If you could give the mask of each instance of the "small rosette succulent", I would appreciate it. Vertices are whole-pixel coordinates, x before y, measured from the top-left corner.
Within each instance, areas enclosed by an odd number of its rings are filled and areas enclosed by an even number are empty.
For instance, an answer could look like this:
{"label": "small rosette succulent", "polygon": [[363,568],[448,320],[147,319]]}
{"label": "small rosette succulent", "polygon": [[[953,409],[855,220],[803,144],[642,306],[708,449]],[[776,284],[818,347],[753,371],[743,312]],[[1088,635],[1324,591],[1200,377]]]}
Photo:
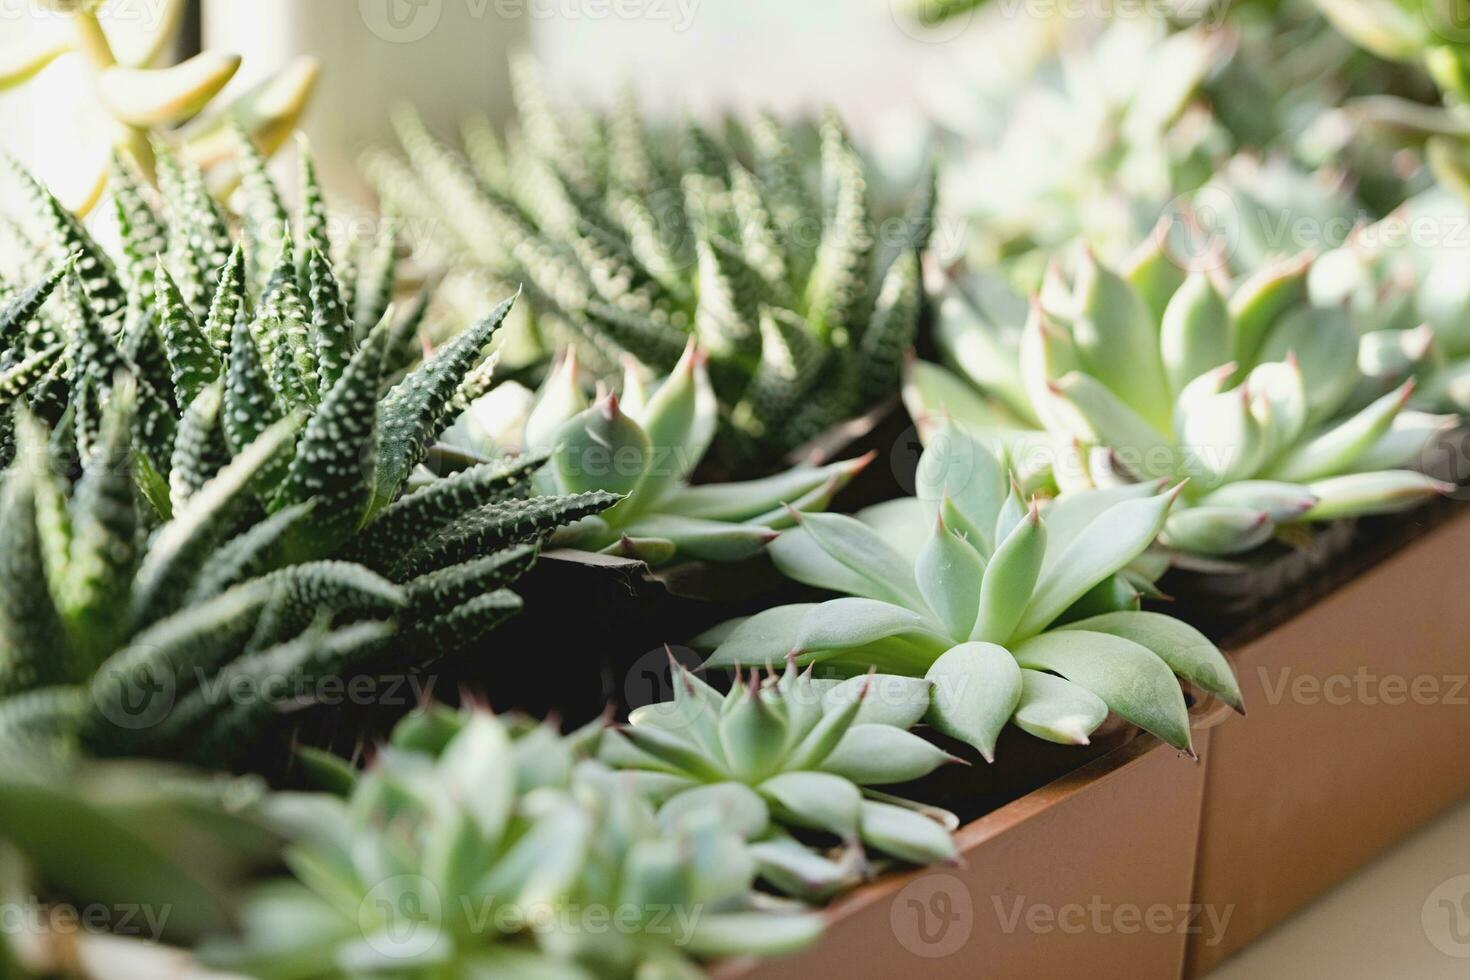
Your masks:
{"label": "small rosette succulent", "polygon": [[268,810],[292,838],[285,860],[296,877],[263,885],[247,902],[240,936],[204,948],[205,959],[265,980],[372,976],[540,977],[573,980],[632,980],[637,977],[699,978],[698,959],[734,955],[778,955],[806,947],[821,934],[821,919],[799,907],[753,892],[757,864],[723,814],[712,808],[685,811],[675,820],[661,820],[625,779],[594,762],[578,759],[578,748],[548,727],[502,720],[486,712],[428,708],[402,721],[366,771],[346,778],[345,795],[281,795]]}
{"label": "small rosette succulent", "polygon": [[561,494],[620,494],[617,504],[556,533],[553,544],[638,558],[655,567],[685,560],[734,561],[754,556],[792,520],[789,510],[822,510],[845,484],[872,460],[870,456],[820,467],[801,466],[777,475],[751,481],[691,486],[687,480],[706,454],[717,428],[717,409],[702,352],[690,343],[671,374],[653,388],[645,384],[640,367],[630,364],[620,395],[604,392],[590,405],[582,388],[575,349],[568,351],[541,389],[527,415],[522,442],[525,452],[549,454],[551,463],[535,477],[539,490]]}
{"label": "small rosette succulent", "polygon": [[[661,820],[713,805],[731,814],[770,884],[806,898],[825,898],[861,879],[860,848],[903,862],[920,865],[954,860],[954,816],[874,791],[870,787],[903,783],[920,778],[957,759],[910,731],[929,708],[929,684],[923,679],[873,674],[845,681],[815,678],[790,659],[781,673],[753,671],[723,694],[673,662],[675,699],[634,710],[627,725],[603,735],[598,757],[616,769],[636,773],[638,787],[660,803]],[[803,844],[791,831],[824,833],[842,844],[836,856],[823,855]]]}
{"label": "small rosette succulent", "polygon": [[1211,113],[1204,83],[1231,58],[1228,34],[1196,25],[1179,31],[1157,18],[1129,17],[1076,23],[1000,17],[992,9],[981,37],[993,47],[982,68],[959,62],[923,88],[927,108],[955,147],[942,175],[940,200],[946,217],[968,220],[966,261],[972,268],[1003,271],[1017,282],[1035,282],[1049,251],[1082,234],[1106,250],[1130,248],[1179,194],[1195,190],[1211,178],[1220,156],[1231,151],[1233,140]]}
{"label": "small rosette succulent", "polygon": [[1027,479],[1062,489],[1164,479],[1189,481],[1163,531],[1163,543],[1177,552],[1213,556],[1247,553],[1285,531],[1315,522],[1407,509],[1443,491],[1443,484],[1405,468],[1451,419],[1405,410],[1412,383],[1376,396],[1358,411],[1343,411],[1360,387],[1358,334],[1347,309],[1308,303],[1309,255],[1272,263],[1230,288],[1208,272],[1188,272],[1167,250],[1162,233],[1149,241],[1122,275],[1083,252],[1070,282],[1054,267],[1019,332],[989,322],[962,298],[952,303],[940,338],[953,363],[985,397],[935,364],[912,363],[904,396],[922,431],[952,416],[976,431],[1008,443]]}
{"label": "small rosette succulent", "polygon": [[589,369],[610,382],[626,354],[660,375],[672,370],[692,337],[708,352],[713,391],[721,408],[717,458],[737,472],[765,469],[833,426],[874,409],[895,391],[903,351],[913,343],[921,298],[918,253],[929,239],[934,195],[927,184],[906,220],[882,223],[874,215],[866,166],[835,119],[822,126],[820,166],[810,167],[785,126],[767,117],[728,141],[693,122],[672,142],[651,131],[628,100],[605,117],[560,115],[539,88],[532,65],[521,62],[512,71],[522,129],[504,139],[486,124],[466,130],[466,158],[436,141],[411,113],[397,120],[410,166],[383,155],[369,169],[384,199],[443,231],[436,248],[456,265],[476,265],[494,280],[525,283],[540,334],[555,345],[577,344]]}
{"label": "small rosette succulent", "polygon": [[1319,304],[1341,304],[1353,311],[1360,333],[1359,368],[1365,378],[1364,395],[1415,379],[1417,385],[1409,406],[1427,411],[1456,412],[1470,411],[1470,281],[1462,273],[1470,259],[1470,242],[1463,230],[1470,222],[1470,207],[1443,189],[1418,195],[1381,221],[1359,228],[1342,246],[1323,255],[1313,265],[1309,281],[1312,300]]}
{"label": "small rosette succulent", "polygon": [[1184,751],[1192,751],[1185,698],[1174,675],[1240,709],[1241,695],[1231,669],[1218,649],[1198,631],[1165,615],[1138,611],[1140,591],[1149,577],[1138,564],[1163,528],[1179,490],[1157,494],[1158,483],[1065,492],[1040,510],[1035,501],[1027,508],[997,456],[961,430],[948,428],[933,439],[920,460],[917,497],[883,503],[852,516],[812,514],[770,546],[771,558],[784,574],[805,584],[846,594],[843,598],[773,608],[695,640],[695,647],[714,647],[706,668],[756,663],[788,655],[838,677],[875,669],[929,680],[933,693],[924,720],[992,760],[1000,733],[1008,722],[1035,736],[1064,744],[1085,744],[1111,711]]}

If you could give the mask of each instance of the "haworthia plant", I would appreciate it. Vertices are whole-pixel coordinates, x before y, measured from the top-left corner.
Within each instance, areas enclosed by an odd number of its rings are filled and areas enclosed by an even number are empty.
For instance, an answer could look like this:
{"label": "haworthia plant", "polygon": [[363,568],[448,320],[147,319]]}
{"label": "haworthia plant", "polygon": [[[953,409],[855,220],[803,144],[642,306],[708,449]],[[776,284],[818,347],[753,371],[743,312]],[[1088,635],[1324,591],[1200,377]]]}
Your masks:
{"label": "haworthia plant", "polygon": [[[698,978],[700,960],[735,955],[777,955],[801,949],[819,938],[822,920],[802,907],[753,891],[758,865],[728,814],[710,806],[656,814],[623,777],[579,756],[578,748],[553,730],[476,711],[461,713],[428,707],[401,722],[365,773],[348,777],[345,796],[281,795],[267,809],[292,837],[285,859],[296,877],[266,884],[251,896],[241,920],[243,935],[219,940],[200,951],[208,961],[261,978],[416,977],[428,970],[452,976],[556,977],[571,980],[631,980],[644,977]],[[583,916],[601,916],[615,928],[600,928]],[[280,930],[283,915],[295,925]]]}
{"label": "haworthia plant", "polygon": [[[782,674],[752,672],[748,682],[742,677],[723,695],[680,665],[673,664],[675,699],[635,710],[627,726],[603,734],[598,755],[605,763],[639,776],[634,784],[658,803],[664,820],[710,805],[729,813],[752,845],[763,875],[772,886],[813,900],[828,897],[863,877],[862,849],[904,862],[922,864],[955,860],[953,816],[870,789],[919,779],[956,758],[909,731],[930,709],[930,683],[906,676],[868,675],[845,682],[816,679],[789,659]],[[823,854],[804,845],[794,834],[814,833],[840,843],[835,854]]]}
{"label": "haworthia plant", "polygon": [[[97,753],[165,752],[229,757],[270,719],[271,702],[222,703],[218,684],[247,684],[284,674],[309,678],[397,660],[409,667],[465,646],[520,607],[507,586],[526,570],[554,528],[598,513],[619,499],[608,492],[526,498],[527,480],[544,456],[490,463],[458,455],[442,481],[423,469],[512,300],[415,367],[410,356],[417,321],[385,315],[360,343],[343,304],[326,302],[336,287],[328,262],[307,263],[317,313],[308,329],[288,248],[262,297],[250,297],[242,252],[223,235],[205,235],[222,267],[208,297],[188,298],[170,270],[206,267],[198,233],[186,236],[183,263],[153,264],[151,307],[136,281],[114,292],[125,300],[114,310],[94,299],[119,281],[113,266],[85,258],[99,253],[79,223],[62,221],[54,230],[73,258],[4,310],[6,455],[15,458],[5,489],[15,547],[7,550],[8,641],[2,652],[5,727],[79,738]],[[167,686],[163,716],[135,729],[117,718],[136,688],[157,680]],[[346,359],[331,382],[303,371],[308,352],[329,343]],[[195,227],[221,227],[213,205],[195,195]],[[42,305],[60,286],[66,318],[52,328]],[[54,687],[55,698],[19,697]],[[150,267],[130,260],[129,276]]]}
{"label": "haworthia plant", "polygon": [[871,460],[871,456],[821,467],[801,466],[771,477],[745,482],[689,486],[690,476],[706,454],[719,421],[704,354],[691,342],[669,376],[653,387],[645,384],[640,366],[630,365],[620,395],[605,393],[590,404],[583,389],[575,348],[566,352],[529,408],[522,441],[525,451],[550,454],[551,463],[537,477],[541,489],[566,494],[605,491],[623,496],[618,505],[557,532],[554,544],[639,558],[655,566],[685,560],[734,561],[752,556],[792,521],[791,510],[823,510],[838,491]]}
{"label": "haworthia plant", "polygon": [[1232,284],[1207,271],[1193,271],[1169,253],[1162,232],[1140,249],[1130,267],[1119,273],[1084,251],[1069,282],[1056,272],[1033,304],[1022,327],[989,321],[972,307],[952,306],[940,336],[953,362],[975,389],[933,364],[911,363],[904,394],[912,415],[931,426],[951,417],[1040,461],[1057,487],[1127,485],[1162,478],[1189,481],[1163,532],[1165,544],[1179,552],[1217,556],[1251,552],[1284,529],[1344,517],[1404,510],[1444,491],[1444,485],[1418,472],[1393,468],[1417,462],[1427,443],[1455,420],[1404,409],[1414,385],[1373,393],[1356,412],[1352,399],[1363,390],[1357,333],[1347,310],[1338,305],[1317,306],[1308,301],[1309,256],[1274,262]]}
{"label": "haworthia plant", "polygon": [[[45,432],[25,415],[20,421],[20,457],[4,480],[5,571],[0,586],[6,611],[0,624],[0,730],[7,736],[78,742],[95,755],[153,754],[226,761],[269,728],[280,698],[310,691],[321,679],[391,666],[415,667],[474,638],[520,607],[515,595],[503,589],[535,559],[538,518],[520,502],[479,511],[492,543],[474,554],[439,560],[431,549],[396,583],[360,564],[320,560],[283,563],[282,547],[311,511],[311,503],[290,506],[257,523],[254,488],[295,436],[296,419],[279,421],[195,489],[168,520],[149,533],[138,519],[148,505],[138,497],[128,444],[134,396],[129,386],[112,391],[96,448],[71,487],[52,470]],[[499,473],[501,492],[511,489],[517,473]],[[420,511],[432,527],[433,507]]]}
{"label": "haworthia plant", "polygon": [[515,75],[525,134],[506,143],[484,126],[468,131],[469,162],[439,143],[410,115],[399,120],[412,172],[389,160],[372,168],[386,201],[433,216],[432,226],[451,231],[441,249],[504,280],[525,282],[548,342],[578,342],[589,368],[611,380],[621,356],[630,355],[657,374],[671,372],[692,336],[709,353],[712,387],[721,411],[720,458],[740,469],[773,468],[782,456],[835,424],[873,408],[895,389],[902,352],[914,341],[921,291],[917,253],[928,241],[933,187],[921,191],[908,219],[880,225],[873,214],[864,164],[835,119],[822,126],[821,179],[810,173],[782,125],[768,118],[755,124],[749,150],[722,141],[695,123],[686,127],[675,153],[647,129],[630,102],[587,128],[560,117],[538,90],[530,65],[521,64]]}
{"label": "haworthia plant", "polygon": [[1178,490],[1158,493],[1158,483],[1066,492],[1042,509],[1022,501],[1002,462],[981,442],[952,427],[935,436],[920,460],[917,496],[877,505],[852,517],[811,513],[769,547],[777,568],[801,583],[846,594],[844,598],[778,607],[721,627],[693,643],[714,650],[705,669],[764,663],[789,655],[827,675],[843,676],[876,669],[926,679],[932,684],[932,702],[924,717],[934,727],[975,747],[989,760],[1007,722],[1048,741],[1083,745],[1111,711],[1184,751],[1191,751],[1189,719],[1176,675],[1240,709],[1241,695],[1230,667],[1218,649],[1195,629],[1164,615],[1139,611],[1140,559],[1164,527]]}

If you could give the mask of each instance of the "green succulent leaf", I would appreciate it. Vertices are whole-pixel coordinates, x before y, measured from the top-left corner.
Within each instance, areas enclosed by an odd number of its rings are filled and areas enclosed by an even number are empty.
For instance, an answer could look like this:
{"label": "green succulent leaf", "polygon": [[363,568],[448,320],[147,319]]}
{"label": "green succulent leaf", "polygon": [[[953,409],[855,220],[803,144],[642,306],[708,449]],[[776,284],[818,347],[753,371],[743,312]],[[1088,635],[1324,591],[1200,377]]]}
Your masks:
{"label": "green succulent leaf", "polygon": [[1115,504],[1077,534],[1060,554],[1056,562],[1043,568],[1030,602],[1013,636],[1019,638],[1034,636],[1057,618],[1074,602],[1100,581],[1115,573],[1141,554],[1159,536],[1176,494],[1169,494],[1124,501]]}
{"label": "green succulent leaf", "polygon": [[1022,678],[1016,657],[1004,648],[991,643],[967,642],[954,647],[939,657],[924,676],[932,684],[932,705],[926,718],[937,730],[972,745],[988,761],[993,761],[996,743],[1001,731],[1014,712],[1021,698]]}
{"label": "green succulent leaf", "polygon": [[947,528],[940,519],[919,555],[915,567],[916,584],[947,636],[954,638],[968,637],[975,624],[982,596],[982,583],[986,569],[985,562],[971,545]]}
{"label": "green succulent leaf", "polygon": [[1082,630],[1113,635],[1132,641],[1152,651],[1169,666],[1173,672],[1219,698],[1238,711],[1244,711],[1242,696],[1232,668],[1220,650],[1196,629],[1172,617],[1150,612],[1120,612],[1105,614],[1065,625],[1062,630]]}
{"label": "green succulent leaf", "polygon": [[1023,669],[1021,696],[1012,718],[1017,727],[1038,738],[1066,745],[1087,745],[1091,735],[1106,720],[1109,709],[1104,701],[1085,687],[1048,672]]}
{"label": "green succulent leaf", "polygon": [[382,435],[381,462],[378,466],[376,500],[379,507],[393,500],[410,471],[422,461],[430,443],[450,422],[445,413],[465,376],[480,358],[483,349],[503,323],[518,297],[518,293],[502,303],[474,326],[461,334],[388,392],[378,409]]}
{"label": "green succulent leaf", "polygon": [[1151,650],[1134,641],[1106,633],[1077,629],[1053,631],[1027,640],[1014,649],[1015,660],[1026,669],[1053,672],[1095,693],[1112,711],[1182,751],[1192,752],[1186,704],[1168,664]]}

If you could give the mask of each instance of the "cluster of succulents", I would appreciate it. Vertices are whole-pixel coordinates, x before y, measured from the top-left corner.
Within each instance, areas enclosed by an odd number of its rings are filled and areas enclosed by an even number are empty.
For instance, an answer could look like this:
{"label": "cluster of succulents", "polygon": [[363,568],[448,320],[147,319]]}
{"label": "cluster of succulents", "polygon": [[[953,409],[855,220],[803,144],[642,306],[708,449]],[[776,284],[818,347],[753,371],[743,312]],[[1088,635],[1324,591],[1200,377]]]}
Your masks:
{"label": "cluster of succulents", "polygon": [[[315,65],[301,62],[210,118],[199,118],[239,65],[212,53],[153,70],[183,5],[169,0],[145,51],[122,55],[96,0],[50,0],[68,34],[0,54],[0,88],[21,83],[73,49],[95,68],[98,95],[122,128],[104,187],[75,212],[15,163],[4,168],[27,210],[0,225],[0,900],[22,881],[59,896],[169,903],[189,915],[166,940],[195,942],[200,963],[261,978],[525,976],[582,980],[693,980],[715,958],[796,953],[822,935],[820,907],[889,869],[958,861],[957,815],[922,802],[943,766],[988,763],[1016,736],[1075,746],[1140,730],[1193,757],[1192,713],[1212,700],[1245,711],[1232,665],[1206,634],[1150,607],[1171,564],[1218,572],[1275,541],[1305,543],[1311,524],[1411,508],[1448,488],[1412,468],[1470,402],[1470,286],[1462,243],[1389,234],[1400,221],[1464,226],[1464,204],[1420,191],[1425,154],[1446,184],[1464,191],[1462,52],[1391,10],[1320,0],[1329,19],[1388,57],[1422,59],[1453,104],[1420,108],[1406,145],[1355,147],[1358,124],[1323,108],[1378,84],[1380,66],[1349,65],[1348,45],[1290,1],[1268,15],[1304,40],[1291,65],[1257,10],[1226,31],[1179,17],[1024,25],[1042,51],[1019,44],[937,112],[951,159],[890,222],[875,175],[837,119],[650,125],[629,96],[606,110],[566,111],[544,93],[529,60],[512,65],[517,124],[470,123],[453,148],[405,108],[395,116],[404,155],[377,152],[366,163],[386,214],[369,240],[339,241],[304,146],[296,208],[266,172],[313,87]],[[367,762],[295,745],[289,778],[321,792],[266,792],[257,780],[208,779],[162,759],[247,770],[310,729],[289,718],[330,681],[424,669],[521,610],[515,588],[547,546],[620,556],[695,576],[763,554],[789,582],[784,598],[688,640],[708,657],[696,673],[670,657],[672,697],[576,728],[490,712],[470,683],[456,709],[423,703],[392,727],[341,725]],[[873,457],[790,466],[814,438],[894,402],[906,405],[924,445],[912,493],[845,515],[827,510]],[[0,931],[0,974],[71,970],[76,952]],[[925,255],[938,211],[973,221],[968,255]],[[400,232],[408,232],[432,284],[401,304]],[[82,221],[105,188],[122,248],[110,254]],[[976,11],[978,0],[916,0],[910,12],[928,25]],[[237,888],[262,854],[279,854],[286,873]],[[475,313],[443,336],[444,298]],[[946,366],[905,356],[934,342]],[[949,279],[931,318],[923,289]],[[87,839],[62,848],[50,820]]]}
{"label": "cluster of succulents", "polygon": [[[608,492],[529,498],[527,479],[546,459],[532,455],[499,463],[456,459],[442,480],[420,467],[460,407],[487,383],[482,351],[510,308],[510,300],[415,367],[416,316],[394,317],[380,294],[377,325],[359,332],[309,219],[301,221],[305,254],[299,267],[288,235],[281,241],[260,293],[251,294],[243,248],[233,244],[191,167],[169,217],[173,233],[148,232],[148,241],[172,237],[186,246],[169,261],[136,262],[143,228],[162,223],[138,193],[120,203],[130,263],[125,280],[87,233],[37,183],[27,183],[68,262],[14,299],[4,313],[7,449],[15,458],[5,482],[6,527],[3,716],[5,730],[77,738],[96,754],[147,752],[228,759],[276,710],[270,700],[219,697],[220,684],[312,679],[388,663],[410,668],[466,645],[519,608],[519,598],[504,589],[533,563],[540,544],[558,525],[593,515],[619,499]],[[195,273],[223,260],[207,292],[182,289],[169,267]],[[46,300],[63,283],[65,315],[58,324]],[[145,688],[157,695],[128,710],[127,701]],[[214,243],[193,232],[202,224],[221,230]],[[382,294],[388,289],[359,279],[357,289]]]}
{"label": "cluster of succulents", "polygon": [[1463,274],[1469,244],[1463,230],[1470,225],[1470,211],[1462,200],[1442,189],[1418,195],[1381,221],[1358,228],[1346,243],[1315,261],[1308,286],[1315,304],[1342,304],[1353,313],[1360,332],[1359,368],[1372,389],[1385,389],[1412,378],[1418,383],[1409,405],[1428,412],[1470,412],[1470,285]]}
{"label": "cluster of succulents", "polygon": [[[871,674],[848,680],[818,679],[788,658],[783,671],[753,669],[748,679],[739,675],[725,695],[673,662],[675,698],[634,710],[626,726],[602,734],[597,757],[617,769],[640,777],[636,785],[659,804],[662,820],[707,807],[729,813],[757,857],[762,876],[773,886],[803,898],[820,901],[861,880],[864,848],[903,862],[921,865],[955,860],[957,854],[949,835],[957,823],[952,815],[874,791],[868,787],[907,783],[958,759],[909,731],[930,709],[930,683],[911,677]],[[838,853],[828,857],[810,848],[791,833],[814,832],[840,842]]]}
{"label": "cluster of succulents", "polygon": [[204,948],[206,959],[259,978],[470,976],[564,977],[579,980],[702,976],[697,960],[739,954],[778,954],[803,948],[821,935],[821,919],[801,906],[754,891],[759,863],[740,832],[743,815],[709,806],[655,809],[622,777],[586,756],[582,746],[549,728],[487,713],[428,708],[405,718],[342,797],[321,794],[278,797],[267,811],[293,839],[285,859],[296,877],[262,885],[243,909],[243,936]]}
{"label": "cluster of succulents", "polygon": [[846,483],[871,461],[871,456],[820,467],[800,466],[773,476],[742,482],[689,485],[688,480],[706,454],[718,426],[718,412],[703,353],[691,342],[670,375],[653,387],[645,383],[641,367],[630,363],[620,394],[606,392],[590,405],[581,384],[575,347],[566,352],[529,407],[520,448],[522,452],[550,454],[550,462],[533,480],[548,494],[615,493],[622,497],[613,507],[557,531],[552,544],[637,558],[655,567],[682,560],[733,561],[752,556],[793,521],[792,513],[824,509]]}
{"label": "cluster of succulents", "polygon": [[412,171],[392,158],[379,158],[371,169],[387,204],[406,213],[427,211],[425,225],[449,230],[454,239],[441,247],[448,261],[485,268],[497,280],[525,281],[542,335],[554,346],[574,341],[588,368],[613,380],[625,354],[659,375],[672,370],[692,337],[709,355],[712,386],[720,411],[723,456],[734,468],[767,467],[833,425],[862,414],[894,390],[903,351],[914,342],[920,297],[917,251],[926,244],[932,219],[933,188],[920,192],[908,219],[880,225],[873,214],[865,165],[835,119],[821,126],[820,174],[813,174],[784,127],[770,117],[757,120],[738,146],[691,122],[676,140],[658,138],[626,100],[606,118],[563,120],[536,86],[531,65],[521,63],[516,74],[521,130],[504,141],[486,126],[473,127],[466,139],[468,160],[441,144],[410,116],[400,124]]}
{"label": "cluster of succulents", "polygon": [[[929,109],[943,128],[952,162],[943,172],[942,215],[969,221],[963,255],[970,270],[1003,274],[1025,289],[1035,288],[1053,251],[1082,236],[1104,257],[1118,261],[1164,215],[1202,211],[1230,227],[1218,228],[1246,268],[1259,263],[1276,243],[1259,239],[1305,223],[1347,231],[1359,217],[1381,217],[1401,202],[1406,189],[1424,186],[1426,167],[1384,134],[1406,125],[1374,102],[1344,108],[1343,101],[1381,90],[1393,79],[1352,59],[1353,49],[1305,4],[1278,4],[1268,19],[1243,9],[1227,24],[1193,23],[1176,30],[1152,17],[1013,19],[992,8],[971,33],[985,43],[983,54],[957,61],[924,88]],[[1269,222],[1231,220],[1258,207],[1269,209]],[[941,256],[948,263],[961,257],[952,249]]]}
{"label": "cluster of succulents", "polygon": [[[955,66],[953,74],[977,75],[964,86],[949,81],[930,86],[932,108],[951,136],[955,161],[944,170],[940,197],[944,213],[969,219],[966,260],[977,268],[1017,267],[1010,273],[1023,282],[1038,279],[1048,251],[1083,233],[1105,251],[1130,246],[1179,194],[1197,189],[1213,176],[1217,161],[1234,150],[1234,142],[1205,105],[1204,82],[1228,61],[1232,50],[1226,35],[1197,26],[1175,33],[1151,18],[1124,18],[1082,28],[1096,34],[1084,44],[1030,21],[996,24],[995,57]],[[1042,55],[1015,60],[1016,42],[1042,32]]]}
{"label": "cluster of succulents", "polygon": [[[0,48],[0,91],[26,84],[57,59],[73,55],[83,58],[93,76],[97,98],[116,129],[111,145],[151,177],[157,164],[153,139],[165,137],[188,146],[193,157],[208,167],[232,161],[235,155],[231,128],[245,128],[268,155],[281,147],[295,129],[315,87],[320,65],[312,58],[300,58],[222,107],[210,112],[212,104],[241,66],[240,56],[206,50],[176,65],[158,67],[176,42],[186,15],[187,0],[163,0],[144,16],[123,10],[125,3],[107,4],[107,0],[43,0],[43,6],[68,16],[54,24],[36,24],[31,33]],[[111,170],[103,157],[76,210],[84,215],[102,198]]]}
{"label": "cluster of succulents", "polygon": [[1273,262],[1234,284],[1217,268],[1193,271],[1169,252],[1165,234],[1158,234],[1137,252],[1130,268],[1120,274],[1084,251],[1070,280],[1055,266],[1019,330],[962,312],[939,332],[952,361],[984,397],[937,365],[913,363],[904,393],[913,414],[936,425],[951,416],[1026,456],[1025,470],[1042,470],[1055,488],[1143,483],[1156,479],[1186,480],[1181,505],[1164,526],[1164,542],[1178,552],[1208,555],[1247,553],[1296,525],[1409,508],[1443,491],[1443,485],[1417,471],[1396,468],[1420,462],[1425,446],[1454,419],[1404,409],[1413,383],[1377,393],[1357,411],[1343,411],[1360,389],[1358,333],[1349,311],[1337,304],[1315,305],[1309,299],[1310,255]]}
{"label": "cluster of succulents", "polygon": [[926,679],[933,691],[923,717],[935,729],[969,744],[989,761],[1007,722],[1037,737],[1065,744],[1085,744],[1111,711],[1184,751],[1192,751],[1186,704],[1175,674],[1238,709],[1242,698],[1230,667],[1218,649],[1199,632],[1177,620],[1137,608],[1151,576],[1145,553],[1165,526],[1179,489],[1159,493],[1158,482],[1065,492],[1042,508],[1023,501],[1004,463],[979,440],[953,426],[937,432],[919,461],[918,496],[882,503],[853,515],[811,514],[769,548],[780,571],[803,584],[844,594],[843,598],[777,607],[718,628],[693,643],[713,650],[705,669],[755,664],[786,657],[839,677],[875,669]]}

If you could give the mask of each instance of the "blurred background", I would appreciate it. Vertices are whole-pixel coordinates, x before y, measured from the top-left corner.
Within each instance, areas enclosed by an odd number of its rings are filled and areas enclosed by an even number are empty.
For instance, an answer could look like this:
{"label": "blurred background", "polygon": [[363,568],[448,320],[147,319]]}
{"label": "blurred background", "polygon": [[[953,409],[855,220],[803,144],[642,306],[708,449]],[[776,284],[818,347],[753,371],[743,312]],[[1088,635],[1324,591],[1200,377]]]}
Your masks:
{"label": "blurred background", "polygon": [[[203,46],[242,54],[244,62],[229,91],[244,90],[305,52],[328,64],[304,126],[333,178],[352,184],[355,153],[390,138],[384,106],[400,101],[415,103],[431,125],[449,130],[470,111],[503,121],[510,109],[505,57],[510,50],[533,49],[555,94],[580,100],[607,101],[624,86],[633,86],[650,115],[708,114],[736,105],[765,107],[782,113],[836,107],[872,153],[900,162],[923,142],[924,116],[916,110],[922,89],[940,75],[1019,53],[1013,45],[996,45],[997,17],[964,17],[928,33],[903,15],[898,0],[501,0],[195,0],[180,40],[181,55]],[[92,158],[105,152],[106,140],[98,114],[48,112],[47,105],[68,98],[91,82],[75,59],[60,59],[37,80],[48,97],[0,94],[0,131],[7,148],[49,176],[65,192],[86,181]],[[0,6],[7,38],[52,31],[63,18],[28,0]],[[128,18],[147,28],[160,16],[161,0],[128,0],[118,5],[109,26]]]}

